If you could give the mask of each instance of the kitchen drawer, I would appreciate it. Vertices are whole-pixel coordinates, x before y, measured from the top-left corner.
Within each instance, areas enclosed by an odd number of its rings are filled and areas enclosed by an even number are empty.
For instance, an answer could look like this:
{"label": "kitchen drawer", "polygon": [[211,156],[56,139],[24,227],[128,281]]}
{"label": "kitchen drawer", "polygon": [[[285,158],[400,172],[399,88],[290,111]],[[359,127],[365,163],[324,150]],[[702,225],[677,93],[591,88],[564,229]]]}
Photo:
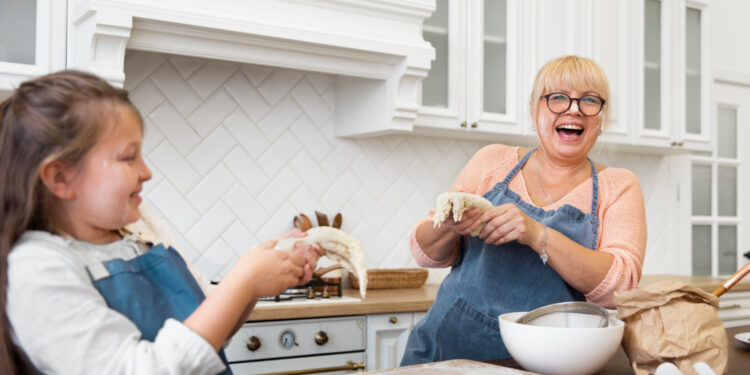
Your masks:
{"label": "kitchen drawer", "polygon": [[719,315],[725,327],[732,327],[750,324],[750,291],[745,291],[741,292],[728,292],[719,298]]}
{"label": "kitchen drawer", "polygon": [[[252,375],[285,371],[293,371],[310,370],[328,368],[346,366],[350,364],[363,364],[365,361],[365,352],[356,352],[354,353],[349,353],[325,355],[309,357],[293,358],[237,363],[230,364],[230,368],[235,375]],[[311,372],[315,374],[353,374],[356,370],[343,370],[339,371]]]}

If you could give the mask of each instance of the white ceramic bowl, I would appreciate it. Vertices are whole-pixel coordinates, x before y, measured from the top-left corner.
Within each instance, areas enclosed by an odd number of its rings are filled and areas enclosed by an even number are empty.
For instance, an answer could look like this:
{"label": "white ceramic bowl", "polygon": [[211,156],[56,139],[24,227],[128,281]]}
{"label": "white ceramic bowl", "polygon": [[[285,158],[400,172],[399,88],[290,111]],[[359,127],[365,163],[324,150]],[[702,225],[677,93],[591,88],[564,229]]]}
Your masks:
{"label": "white ceramic bowl", "polygon": [[499,316],[500,332],[505,345],[514,360],[527,370],[547,374],[590,374],[600,370],[619,348],[624,332],[624,322],[617,319],[611,314],[607,327],[603,328],[591,327],[589,322],[585,319],[580,320],[580,324],[573,323],[570,327],[539,326],[515,323],[525,312],[506,313]]}

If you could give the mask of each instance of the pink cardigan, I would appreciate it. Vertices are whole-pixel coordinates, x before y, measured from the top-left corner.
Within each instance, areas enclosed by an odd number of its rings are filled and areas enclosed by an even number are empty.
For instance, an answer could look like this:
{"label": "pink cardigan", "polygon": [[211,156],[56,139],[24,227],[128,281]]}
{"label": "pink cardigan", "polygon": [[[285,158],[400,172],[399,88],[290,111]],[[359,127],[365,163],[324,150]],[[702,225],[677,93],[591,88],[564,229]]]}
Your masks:
{"label": "pink cardigan", "polygon": [[[644,199],[638,178],[631,172],[625,169],[608,167],[602,171],[598,171],[599,189],[598,215],[600,222],[597,246],[597,250],[611,253],[614,257],[614,261],[606,276],[596,288],[586,295],[587,301],[614,308],[613,295],[616,290],[627,290],[637,287],[641,274],[647,239]],[[518,148],[497,144],[484,147],[478,151],[466,165],[454,183],[450,190],[483,195],[504,178],[519,161]],[[558,201],[542,209],[556,209],[568,203],[584,212],[591,212],[592,182],[590,177]],[[440,261],[431,260],[416,241],[416,228],[423,223],[432,219],[432,212],[429,217],[419,220],[412,231],[410,245],[413,256],[419,266],[434,268],[451,266],[459,256],[457,246],[452,256]],[[509,188],[519,194],[524,201],[531,202],[522,169],[510,182]]]}

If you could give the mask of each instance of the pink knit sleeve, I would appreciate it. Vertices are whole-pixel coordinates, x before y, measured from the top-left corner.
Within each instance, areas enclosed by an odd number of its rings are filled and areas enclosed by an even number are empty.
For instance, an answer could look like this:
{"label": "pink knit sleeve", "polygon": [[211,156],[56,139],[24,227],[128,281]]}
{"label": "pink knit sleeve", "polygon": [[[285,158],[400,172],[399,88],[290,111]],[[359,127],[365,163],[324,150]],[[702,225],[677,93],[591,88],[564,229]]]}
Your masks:
{"label": "pink knit sleeve", "polygon": [[432,220],[430,216],[429,218],[420,219],[411,231],[410,244],[411,252],[416,262],[420,267],[431,268],[440,268],[447,267],[455,263],[458,255],[458,251],[455,251],[448,257],[442,260],[433,260],[427,255],[418,243],[416,239],[416,230],[422,223],[431,222]]}
{"label": "pink knit sleeve", "polygon": [[647,232],[644,201],[643,195],[639,181],[633,173],[623,169],[617,169],[616,173],[609,173],[606,180],[602,178],[601,190],[602,194],[601,205],[599,213],[600,223],[600,239],[598,250],[614,255],[614,260],[606,276],[596,288],[585,296],[588,301],[602,305],[609,308],[614,308],[613,296],[615,291],[632,289],[637,287],[641,274],[647,239]]}
{"label": "pink knit sleeve", "polygon": [[[508,164],[515,165],[516,148],[510,147],[498,144],[492,144],[477,151],[458,176],[449,190],[453,192],[459,191],[481,195],[485,193],[506,171]],[[451,255],[441,260],[434,260],[429,258],[416,239],[417,228],[422,224],[431,220],[434,210],[432,210],[429,217],[419,220],[413,228],[410,237],[410,250],[417,264],[422,267],[437,268],[450,266],[455,262],[458,256],[458,243],[454,248]],[[488,167],[496,167],[494,169]]]}

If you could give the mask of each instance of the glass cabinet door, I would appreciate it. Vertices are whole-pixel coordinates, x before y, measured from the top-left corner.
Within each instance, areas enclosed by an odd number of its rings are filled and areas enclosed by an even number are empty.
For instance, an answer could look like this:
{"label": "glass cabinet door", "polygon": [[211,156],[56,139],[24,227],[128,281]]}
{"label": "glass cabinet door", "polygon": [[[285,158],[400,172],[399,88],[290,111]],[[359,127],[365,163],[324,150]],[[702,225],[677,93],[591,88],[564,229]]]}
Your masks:
{"label": "glass cabinet door", "polygon": [[507,113],[507,13],[507,0],[484,0],[483,66],[483,111],[503,114]]}
{"label": "glass cabinet door", "polygon": [[423,38],[435,48],[436,55],[433,61],[428,74],[422,81],[422,105],[433,107],[448,108],[449,54],[449,7],[448,0],[437,0],[435,12],[429,18],[424,21],[423,30]]}
{"label": "glass cabinet door", "polygon": [[11,63],[33,65],[36,63],[36,37],[37,5],[36,1],[22,0],[0,0],[0,61]]}
{"label": "glass cabinet door", "polygon": [[645,0],[644,19],[645,26],[644,35],[644,93],[643,97],[644,109],[644,121],[643,125],[645,129],[654,130],[658,131],[662,129],[661,122],[661,2],[658,0]]}
{"label": "glass cabinet door", "polygon": [[64,68],[66,63],[66,28],[67,0],[0,0],[0,98],[7,95],[23,81]]}

